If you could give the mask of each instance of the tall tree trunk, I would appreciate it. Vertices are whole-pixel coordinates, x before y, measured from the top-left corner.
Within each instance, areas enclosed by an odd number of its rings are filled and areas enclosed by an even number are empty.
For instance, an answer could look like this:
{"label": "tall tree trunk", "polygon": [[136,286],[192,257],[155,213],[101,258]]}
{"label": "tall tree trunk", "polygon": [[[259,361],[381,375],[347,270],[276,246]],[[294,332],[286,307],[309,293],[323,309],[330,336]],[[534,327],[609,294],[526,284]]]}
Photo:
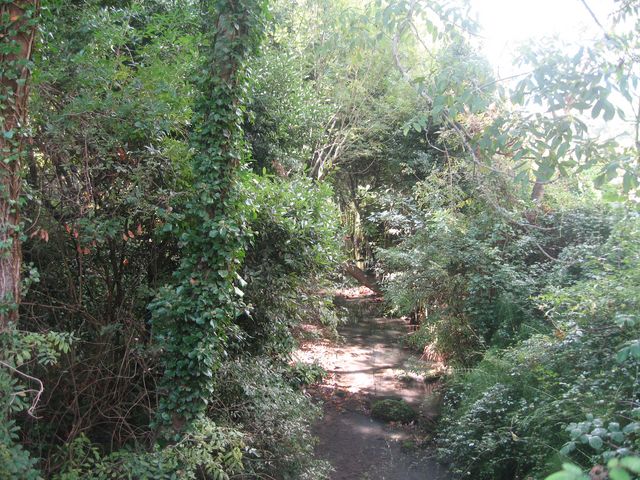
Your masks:
{"label": "tall tree trunk", "polygon": [[17,320],[20,295],[21,246],[20,239],[20,218],[19,201],[21,186],[20,166],[26,143],[25,136],[25,124],[27,116],[28,86],[31,59],[37,26],[36,21],[40,0],[18,0],[8,3],[0,2],[0,89],[2,129],[0,133],[0,300],[0,331],[5,330],[10,322]]}
{"label": "tall tree trunk", "polygon": [[194,187],[198,194],[185,205],[182,256],[180,266],[176,274],[179,283],[174,287],[161,290],[150,306],[154,335],[163,350],[162,360],[164,371],[160,386],[161,395],[158,416],[160,428],[171,425],[174,435],[205,414],[215,392],[215,373],[226,355],[228,333],[240,310],[241,300],[234,282],[247,245],[247,238],[241,218],[240,203],[235,187],[238,168],[243,157],[243,108],[246,92],[246,63],[250,55],[256,53],[264,31],[265,0],[207,0],[201,2],[204,33],[208,40],[201,46],[202,64],[195,84],[198,94],[194,102],[194,126],[191,137],[193,149],[192,168],[197,180]]}

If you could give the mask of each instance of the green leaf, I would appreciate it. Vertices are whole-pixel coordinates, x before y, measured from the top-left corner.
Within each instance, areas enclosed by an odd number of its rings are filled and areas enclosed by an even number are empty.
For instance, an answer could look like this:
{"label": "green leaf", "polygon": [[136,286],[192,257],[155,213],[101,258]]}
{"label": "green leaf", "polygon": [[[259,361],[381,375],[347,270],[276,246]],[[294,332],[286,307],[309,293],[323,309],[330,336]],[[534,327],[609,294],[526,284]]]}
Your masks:
{"label": "green leaf", "polygon": [[633,473],[640,474],[640,457],[625,457],[620,460],[620,464],[623,466],[627,469],[633,472]]}
{"label": "green leaf", "polygon": [[615,431],[617,432],[612,432],[610,435],[611,440],[616,443],[620,444],[624,442],[625,437],[623,433],[619,431]]}
{"label": "green leaf", "polygon": [[602,99],[601,99],[596,102],[596,103],[593,108],[591,114],[592,118],[597,118],[601,112],[603,110],[604,106]]}
{"label": "green leaf", "polygon": [[547,479],[544,480],[573,480],[575,477],[567,472],[561,471],[562,472],[557,472],[545,478]]}
{"label": "green leaf", "polygon": [[600,450],[603,446],[603,439],[598,436],[590,436],[589,438],[589,442],[588,442],[591,447],[597,450]]}
{"label": "green leaf", "polygon": [[612,480],[632,480],[632,479],[628,472],[623,469],[617,467],[609,471],[609,478]]}
{"label": "green leaf", "polygon": [[582,475],[583,472],[582,472],[581,468],[576,465],[569,463],[563,463],[562,465],[564,470],[571,473],[576,474]]}
{"label": "green leaf", "polygon": [[240,297],[244,297],[244,292],[241,290],[236,286],[234,286],[233,289],[237,296],[238,295]]}
{"label": "green leaf", "polygon": [[616,356],[616,359],[618,363],[622,363],[626,361],[629,357],[630,352],[628,347],[622,348],[624,349],[619,350]]}
{"label": "green leaf", "polygon": [[604,117],[603,117],[605,121],[609,121],[613,119],[616,111],[614,106],[609,102],[608,101],[604,101]]}

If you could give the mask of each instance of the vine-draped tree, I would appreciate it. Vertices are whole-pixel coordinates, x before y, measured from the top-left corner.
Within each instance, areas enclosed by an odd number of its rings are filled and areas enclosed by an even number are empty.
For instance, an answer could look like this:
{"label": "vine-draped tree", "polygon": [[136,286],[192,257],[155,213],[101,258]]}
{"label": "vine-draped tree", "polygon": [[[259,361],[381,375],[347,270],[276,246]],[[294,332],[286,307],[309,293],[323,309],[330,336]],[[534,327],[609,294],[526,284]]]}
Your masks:
{"label": "vine-draped tree", "polygon": [[20,297],[20,270],[22,261],[20,243],[20,213],[19,209],[21,185],[20,169],[21,159],[25,150],[25,125],[27,118],[27,106],[32,54],[35,40],[37,15],[39,8],[40,0],[24,0],[11,2],[5,1],[0,3],[0,88],[2,130],[0,134],[0,293],[0,330],[6,329],[9,322],[17,319],[17,307]]}
{"label": "vine-draped tree", "polygon": [[164,390],[159,413],[161,424],[172,423],[175,430],[181,430],[185,423],[202,415],[213,392],[213,376],[224,350],[237,309],[236,305],[241,294],[235,283],[246,243],[243,227],[243,219],[238,208],[238,197],[234,190],[234,177],[244,155],[243,131],[245,86],[244,65],[248,55],[254,52],[261,38],[265,12],[265,2],[258,0],[218,1],[203,2],[203,25],[207,30],[207,44],[202,47],[203,64],[196,79],[199,92],[195,105],[195,115],[192,142],[195,152],[192,165],[195,182],[193,195],[184,206],[184,215],[181,219],[183,255],[180,267],[176,273],[177,286],[163,290],[151,306],[157,343],[163,348]]}

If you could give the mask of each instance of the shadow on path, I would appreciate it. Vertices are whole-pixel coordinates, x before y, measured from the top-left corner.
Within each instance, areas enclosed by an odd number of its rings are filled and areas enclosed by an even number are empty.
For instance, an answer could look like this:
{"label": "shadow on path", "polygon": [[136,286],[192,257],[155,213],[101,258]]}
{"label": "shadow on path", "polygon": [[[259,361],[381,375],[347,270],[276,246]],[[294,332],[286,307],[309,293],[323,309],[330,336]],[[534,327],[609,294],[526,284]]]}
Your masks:
{"label": "shadow on path", "polygon": [[381,318],[370,303],[365,300],[350,300],[345,302],[353,321],[338,330],[343,341],[338,343],[312,342],[303,346],[296,356],[301,360],[322,365],[331,375],[315,392],[324,402],[325,416],[314,429],[319,441],[315,455],[330,462],[335,470],[331,480],[444,480],[450,477],[433,459],[434,452],[424,447],[416,447],[425,437],[417,426],[388,425],[372,419],[368,414],[372,400],[383,398],[402,398],[420,413],[420,422],[429,424],[436,415],[438,400],[432,384],[426,384],[418,373],[412,372],[420,360],[397,342],[407,330],[406,322],[398,319]]}

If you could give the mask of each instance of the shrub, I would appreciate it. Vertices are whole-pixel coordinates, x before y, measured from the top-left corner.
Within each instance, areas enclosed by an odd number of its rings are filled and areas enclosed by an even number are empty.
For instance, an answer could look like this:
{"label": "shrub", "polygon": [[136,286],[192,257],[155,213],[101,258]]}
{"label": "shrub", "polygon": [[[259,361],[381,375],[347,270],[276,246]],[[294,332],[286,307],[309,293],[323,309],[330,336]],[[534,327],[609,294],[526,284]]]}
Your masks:
{"label": "shrub", "polygon": [[163,480],[211,478],[225,480],[243,472],[243,450],[242,435],[236,431],[219,427],[209,420],[196,422],[191,432],[184,432],[180,441],[174,444],[154,447],[151,451],[147,452],[142,449],[123,449],[103,456],[97,447],[92,444],[86,436],[80,435],[63,449],[62,453],[66,458],[61,472],[53,476],[53,480],[106,480],[110,479]]}
{"label": "shrub", "polygon": [[371,417],[387,422],[394,422],[409,423],[417,418],[416,412],[403,400],[387,399],[373,402],[371,410]]}
{"label": "shrub", "polygon": [[[605,465],[610,459],[637,453],[640,448],[640,405],[637,398],[638,370],[640,366],[640,347],[636,347],[640,326],[637,316],[640,287],[640,222],[636,214],[624,216],[614,227],[607,241],[598,248],[580,249],[581,272],[560,286],[551,284],[539,298],[555,329],[553,335],[537,335],[501,353],[488,352],[475,368],[452,379],[450,392],[447,397],[439,445],[441,458],[453,462],[453,470],[462,477],[480,479],[538,477],[552,472],[569,459],[586,468],[596,464]],[[567,253],[548,278],[558,279],[557,273],[572,261]]]}
{"label": "shrub", "polygon": [[257,354],[272,352],[279,353],[288,353],[294,345],[290,328],[302,320],[313,319],[331,324],[338,323],[330,302],[318,294],[323,282],[323,276],[334,270],[341,257],[339,239],[339,214],[332,200],[332,191],[328,185],[317,185],[307,178],[282,179],[266,176],[259,176],[247,173],[243,180],[244,195],[248,203],[250,223],[248,227],[253,234],[250,246],[246,254],[241,275],[246,283],[244,287],[245,299],[249,307],[238,323],[246,341],[242,343],[242,352],[251,351]]}
{"label": "shrub", "polygon": [[311,425],[319,418],[321,411],[305,394],[285,380],[291,370],[287,365],[275,363],[267,358],[244,358],[225,364],[220,373],[218,397],[212,408],[212,414],[222,421],[242,426],[250,452],[246,460],[247,469],[256,475],[268,474],[285,480],[303,478],[325,478],[326,464],[313,458],[313,448],[315,441],[310,431]]}

